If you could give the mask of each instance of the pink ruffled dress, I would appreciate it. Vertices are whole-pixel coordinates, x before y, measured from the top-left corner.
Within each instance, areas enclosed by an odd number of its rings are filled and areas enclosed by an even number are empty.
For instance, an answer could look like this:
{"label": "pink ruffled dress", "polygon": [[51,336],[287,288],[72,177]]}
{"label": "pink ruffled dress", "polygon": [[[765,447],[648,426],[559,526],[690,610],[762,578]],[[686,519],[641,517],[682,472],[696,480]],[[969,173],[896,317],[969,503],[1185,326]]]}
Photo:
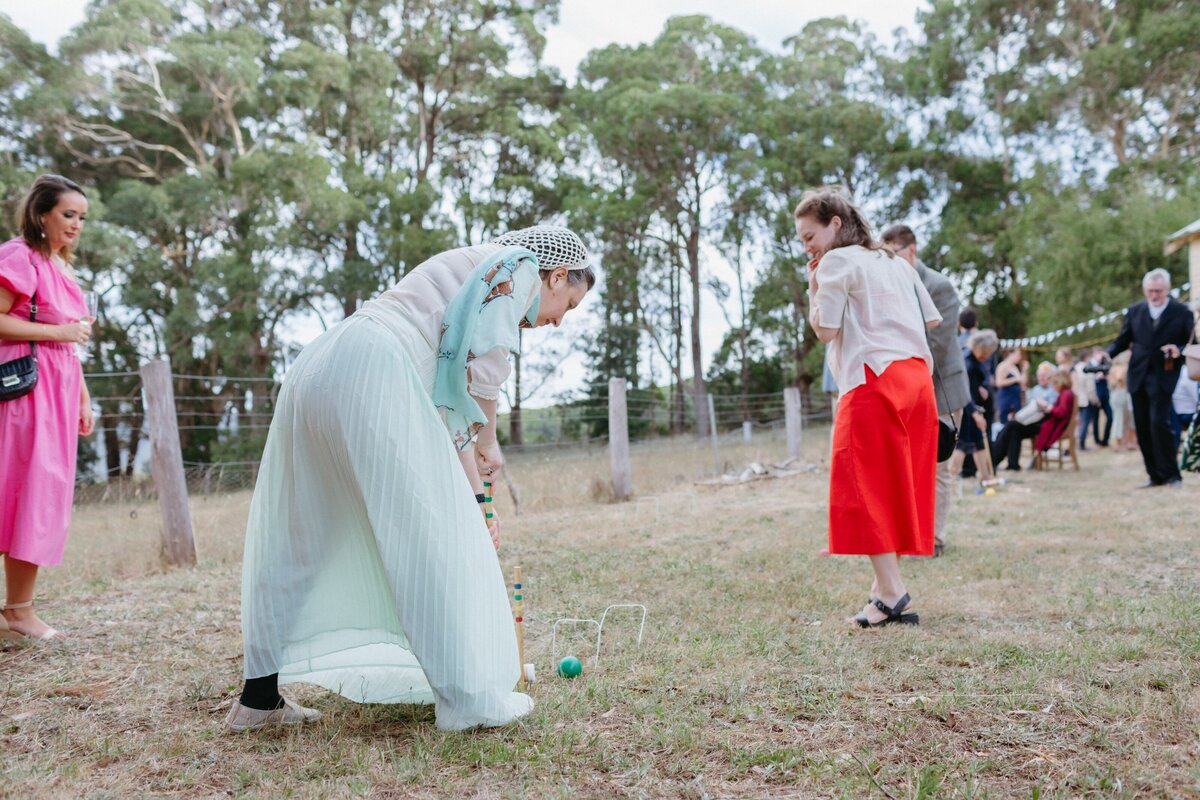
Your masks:
{"label": "pink ruffled dress", "polygon": [[[0,553],[44,567],[61,563],[71,516],[75,478],[82,374],[73,343],[37,342],[39,379],[33,393],[0,404]],[[83,318],[87,312],[82,292],[77,283],[18,238],[0,245],[0,286],[17,297],[9,315],[28,321],[32,295],[37,291],[38,323],[63,324]],[[0,363],[30,354],[29,343],[0,340]]]}

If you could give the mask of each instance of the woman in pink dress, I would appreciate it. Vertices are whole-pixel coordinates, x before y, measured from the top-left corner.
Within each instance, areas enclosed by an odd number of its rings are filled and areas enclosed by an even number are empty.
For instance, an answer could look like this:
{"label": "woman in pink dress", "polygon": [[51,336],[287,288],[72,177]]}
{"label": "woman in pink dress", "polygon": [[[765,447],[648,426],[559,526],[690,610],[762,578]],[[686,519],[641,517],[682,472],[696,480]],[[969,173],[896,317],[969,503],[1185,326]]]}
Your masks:
{"label": "woman in pink dress", "polygon": [[[71,516],[76,466],[76,436],[90,434],[95,422],[75,345],[88,343],[92,323],[71,265],[72,251],[86,220],[88,203],[80,186],[64,177],[49,175],[38,178],[22,204],[19,219],[20,236],[0,245],[0,364],[31,354],[31,341],[36,343],[38,381],[32,393],[0,403],[0,554],[4,554],[6,601],[0,616],[0,638],[28,637],[42,641],[61,638],[61,634],[39,619],[32,606],[38,567],[60,564]],[[36,299],[36,322],[30,319]]]}

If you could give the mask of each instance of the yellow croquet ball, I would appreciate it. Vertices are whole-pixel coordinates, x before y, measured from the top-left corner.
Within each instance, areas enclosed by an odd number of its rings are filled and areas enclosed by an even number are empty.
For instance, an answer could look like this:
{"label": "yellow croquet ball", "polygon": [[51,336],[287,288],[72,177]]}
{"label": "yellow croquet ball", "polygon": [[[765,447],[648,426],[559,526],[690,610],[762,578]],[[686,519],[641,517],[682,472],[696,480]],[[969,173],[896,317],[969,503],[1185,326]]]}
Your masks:
{"label": "yellow croquet ball", "polygon": [[996,493],[994,489],[989,487],[985,491],[985,495],[990,496],[994,496]]}

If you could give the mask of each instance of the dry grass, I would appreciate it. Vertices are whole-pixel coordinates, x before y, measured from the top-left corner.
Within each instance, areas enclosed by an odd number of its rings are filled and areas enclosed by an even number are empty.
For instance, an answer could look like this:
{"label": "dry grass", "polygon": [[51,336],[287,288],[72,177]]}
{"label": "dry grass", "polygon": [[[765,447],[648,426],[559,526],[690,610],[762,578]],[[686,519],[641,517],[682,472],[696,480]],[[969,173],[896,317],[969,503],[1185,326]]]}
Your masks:
{"label": "dry grass", "polygon": [[[15,797],[626,797],[1179,797],[1200,795],[1200,555],[1195,523],[1200,480],[1180,491],[1133,492],[1142,475],[1137,455],[1086,452],[1082,472],[1023,473],[995,499],[967,494],[954,508],[947,558],[905,560],[904,569],[925,621],[919,629],[848,633],[841,618],[860,607],[870,579],[863,559],[817,557],[824,540],[826,472],[718,489],[693,485],[713,467],[708,446],[688,444],[635,451],[635,487],[658,500],[620,505],[593,502],[593,487],[608,469],[605,454],[516,459],[512,468],[525,493],[527,514],[506,520],[505,568],[521,562],[526,576],[529,656],[541,674],[532,717],[505,730],[465,734],[439,733],[428,707],[357,706],[313,688],[298,694],[325,712],[323,721],[302,731],[233,737],[220,724],[240,679],[239,586],[240,542],[249,494],[195,500],[192,512],[203,563],[194,571],[163,571],[157,560],[157,514],[153,505],[78,508],[66,566],[48,572],[43,584],[44,617],[74,634],[64,647],[12,646],[0,652],[4,775],[0,795]],[[640,652],[630,645],[634,628],[623,620],[614,629],[603,664],[575,682],[549,677],[549,626],[557,616],[596,616],[609,602],[640,601],[651,607],[646,642]],[[722,449],[730,462],[779,457],[778,442]],[[809,459],[820,464],[826,444],[818,431],[808,438]]]}

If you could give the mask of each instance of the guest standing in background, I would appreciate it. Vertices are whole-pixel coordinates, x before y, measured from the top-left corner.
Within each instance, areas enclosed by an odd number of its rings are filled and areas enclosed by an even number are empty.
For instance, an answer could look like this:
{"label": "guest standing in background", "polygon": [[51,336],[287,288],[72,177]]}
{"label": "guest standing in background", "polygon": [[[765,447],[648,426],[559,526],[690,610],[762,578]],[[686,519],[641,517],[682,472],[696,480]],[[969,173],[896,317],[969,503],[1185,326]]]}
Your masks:
{"label": "guest standing in background", "polygon": [[39,568],[61,564],[72,512],[78,436],[91,434],[95,419],[75,346],[88,343],[92,323],[72,266],[74,250],[87,218],[88,202],[80,185],[58,175],[45,175],[38,178],[21,205],[18,223],[20,236],[0,245],[0,364],[22,357],[36,348],[38,379],[32,393],[0,403],[0,552],[5,555],[6,602],[0,620],[0,637],[47,641],[63,635],[42,621],[32,607]]}
{"label": "guest standing in background", "polygon": [[[942,315],[942,322],[928,333],[927,338],[936,367],[934,377],[935,399],[940,419],[958,429],[963,423],[963,409],[970,403],[970,391],[963,358],[957,345],[955,330],[959,315],[960,301],[956,290],[946,277],[926,266],[919,258],[916,235],[907,225],[893,225],[882,234],[882,241],[886,246],[912,266]],[[955,476],[948,463],[937,467],[934,534],[935,542],[934,556],[941,556],[945,551],[946,525],[954,487]]]}
{"label": "guest standing in background", "polygon": [[1019,347],[1005,349],[997,367],[995,377],[997,396],[996,421],[1002,424],[1008,421],[1020,408],[1023,402],[1023,391],[1026,387],[1028,363],[1024,361],[1022,352]]}
{"label": "guest standing in background", "polygon": [[1187,306],[1170,298],[1170,274],[1162,268],[1147,272],[1143,279],[1144,301],[1131,305],[1126,312],[1122,329],[1115,341],[1107,349],[1108,356],[1114,357],[1127,349],[1131,351],[1127,382],[1133,405],[1135,426],[1148,480],[1137,488],[1165,487],[1180,488],[1181,477],[1176,457],[1176,439],[1171,427],[1172,397],[1183,362],[1181,351],[1191,337],[1194,320]]}

